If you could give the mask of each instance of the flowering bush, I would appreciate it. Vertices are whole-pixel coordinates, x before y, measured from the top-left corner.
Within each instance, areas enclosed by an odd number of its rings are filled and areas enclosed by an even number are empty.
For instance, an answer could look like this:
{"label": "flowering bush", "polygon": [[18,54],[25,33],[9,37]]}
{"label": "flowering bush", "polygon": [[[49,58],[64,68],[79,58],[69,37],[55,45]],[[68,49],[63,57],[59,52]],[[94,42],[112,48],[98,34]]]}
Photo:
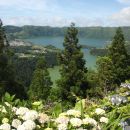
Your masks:
{"label": "flowering bush", "polygon": [[[0,130],[16,130],[14,129],[21,130],[113,130],[118,129],[116,130],[121,130],[124,125],[128,124],[128,120],[130,111],[130,105],[122,103],[117,105],[112,103],[111,99],[110,101],[110,96],[106,97],[97,104],[92,102],[92,103],[89,102],[90,105],[88,105],[85,99],[81,100],[76,103],[75,108],[62,112],[61,108],[61,104],[57,104],[54,108],[52,113],[44,110],[44,106],[41,101],[39,101],[31,103],[26,102],[22,102],[18,100],[14,100],[14,96],[10,96],[9,94],[6,94],[4,99],[0,106]],[[127,96],[129,102],[130,100],[129,95],[125,93],[127,92],[128,94],[129,90],[130,89],[125,87],[125,90],[121,88],[116,92],[121,96]]]}
{"label": "flowering bush", "polygon": [[[35,109],[42,103],[38,102],[34,102],[30,108],[26,108],[28,107],[18,105],[17,103],[16,107],[13,102],[4,102],[2,106],[1,104],[1,122],[0,129],[5,130],[17,129],[18,130],[76,130],[83,130],[88,129],[86,130],[92,129],[101,130],[101,124],[104,123],[108,123],[108,119],[105,117],[101,117],[103,114],[103,116],[105,115],[105,111],[102,109],[101,109],[93,110],[93,117],[89,117],[85,111],[82,117],[81,112],[81,111],[74,109],[69,110],[65,112],[61,113],[56,117],[50,114],[51,115],[47,115],[43,109]],[[94,116],[96,116],[96,119],[93,119]],[[98,114],[97,115],[97,110],[98,110]]]}

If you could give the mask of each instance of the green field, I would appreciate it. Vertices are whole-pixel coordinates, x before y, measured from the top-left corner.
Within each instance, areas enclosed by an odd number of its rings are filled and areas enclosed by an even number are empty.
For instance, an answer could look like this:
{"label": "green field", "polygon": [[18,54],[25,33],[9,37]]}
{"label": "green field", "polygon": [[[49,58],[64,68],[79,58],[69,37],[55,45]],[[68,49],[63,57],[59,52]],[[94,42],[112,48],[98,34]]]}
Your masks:
{"label": "green field", "polygon": [[51,77],[52,83],[53,81],[53,86],[56,86],[56,79],[57,81],[60,77],[60,75],[59,71],[60,67],[58,66],[54,66],[56,67],[50,68],[48,69]]}

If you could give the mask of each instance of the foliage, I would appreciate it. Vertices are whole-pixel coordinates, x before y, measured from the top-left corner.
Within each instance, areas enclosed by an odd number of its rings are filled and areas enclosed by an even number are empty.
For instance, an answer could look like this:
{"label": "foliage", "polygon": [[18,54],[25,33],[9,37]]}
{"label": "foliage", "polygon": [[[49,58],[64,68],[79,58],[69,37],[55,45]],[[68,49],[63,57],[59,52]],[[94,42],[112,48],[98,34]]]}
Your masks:
{"label": "foliage", "polygon": [[111,59],[109,57],[105,56],[103,57],[101,57],[97,59],[97,64],[96,62],[97,66],[98,76],[98,81],[99,85],[101,88],[104,94],[104,95],[108,94],[108,92],[113,90],[116,89],[112,87],[114,87],[113,83],[114,84],[113,78],[114,80],[115,75],[112,71],[113,64]]}
{"label": "foliage", "polygon": [[81,51],[81,46],[78,45],[78,37],[77,39],[78,30],[76,29],[74,24],[71,24],[71,27],[68,28],[67,33],[64,40],[64,49],[61,53],[60,57],[59,55],[59,60],[61,65],[61,69],[60,71],[61,75],[61,79],[58,80],[57,84],[60,90],[61,95],[60,96],[60,97],[62,101],[66,100],[71,102],[72,103],[76,102],[75,101],[75,95],[81,97],[86,97],[86,93],[87,87],[88,85],[86,76],[87,70],[87,69],[85,66],[85,61],[83,58],[83,54]]}
{"label": "foliage", "polygon": [[88,97],[86,98],[90,98],[96,100],[94,99],[101,98],[103,96],[103,92],[102,89],[99,84],[98,74],[96,70],[93,70],[89,69],[87,74],[88,86],[89,90],[88,88],[87,93]]}
{"label": "foliage", "polygon": [[[4,27],[5,29],[7,34],[10,39],[21,38],[37,37],[40,36],[38,37],[45,36],[64,36],[67,29],[67,27],[61,27],[63,28],[57,27],[41,26],[25,26],[21,27],[11,26],[6,26]],[[101,39],[103,38],[106,39],[111,39],[114,35],[116,31],[117,28],[115,27],[80,27],[76,28],[79,30],[79,36],[81,37]],[[130,27],[123,27],[123,31],[125,35],[125,37],[127,40],[130,39],[129,36],[130,31]]]}
{"label": "foliage", "polygon": [[52,83],[50,78],[49,73],[47,69],[47,67],[45,59],[43,57],[39,59],[36,66],[36,70],[34,72],[32,81],[30,86],[29,90],[28,94],[29,92],[30,99],[36,100],[41,99],[46,100],[50,92],[51,87]]}
{"label": "foliage", "polygon": [[127,79],[129,78],[130,74],[130,56],[129,56],[125,47],[125,41],[124,36],[122,32],[121,28],[118,28],[111,44],[109,48],[108,55],[103,57],[98,58],[97,62],[98,80],[99,85],[102,89],[104,93],[104,95],[109,94],[107,93],[116,89],[117,85],[119,85]]}
{"label": "foliage", "polygon": [[1,87],[0,96],[1,96],[6,92],[8,92],[12,94],[16,94],[16,97],[21,98],[26,98],[26,94],[23,86],[15,79],[16,77],[14,73],[14,68],[12,64],[10,52],[8,48],[8,44],[5,33],[4,32],[3,25],[2,27],[2,23],[0,20],[0,89]]}
{"label": "foliage", "polygon": [[[61,130],[59,129],[66,130],[78,130],[83,129],[92,130],[96,129],[97,130],[116,130],[114,129],[122,130],[123,126],[122,127],[123,122],[130,118],[130,105],[129,105],[130,99],[128,94],[127,97],[129,100],[127,103],[123,103],[119,105],[112,105],[112,103],[110,99],[112,95],[113,94],[111,94],[98,102],[95,103],[86,99],[79,99],[75,105],[75,107],[71,109],[67,110],[64,111],[63,107],[60,103],[56,103],[54,107],[50,106],[52,108],[51,111],[45,111],[43,106],[47,104],[43,105],[41,101],[33,102],[34,103],[25,102],[23,103],[19,100],[15,99],[15,95],[11,96],[10,94],[6,93],[4,97],[0,106],[0,112],[1,110],[0,119],[0,127],[2,130],[3,126],[3,125],[14,128],[21,130],[20,128],[25,129],[25,128],[31,130],[37,129],[38,130],[46,130],[49,128],[52,130]],[[127,93],[125,92],[130,92],[130,89],[126,86],[130,85],[128,80],[126,84],[122,84],[123,87],[121,87],[114,93],[121,95],[123,95]],[[14,123],[16,120],[21,123]],[[29,105],[26,104],[31,104]]]}
{"label": "foliage", "polygon": [[123,33],[121,29],[122,28],[118,28],[115,35],[111,45],[109,49],[109,51],[108,55],[110,58],[112,62],[112,64],[111,69],[113,74],[115,74],[114,81],[116,84],[120,84],[120,83],[125,81],[126,79],[130,78],[129,75],[130,77],[130,56],[129,56],[125,47],[125,41]]}

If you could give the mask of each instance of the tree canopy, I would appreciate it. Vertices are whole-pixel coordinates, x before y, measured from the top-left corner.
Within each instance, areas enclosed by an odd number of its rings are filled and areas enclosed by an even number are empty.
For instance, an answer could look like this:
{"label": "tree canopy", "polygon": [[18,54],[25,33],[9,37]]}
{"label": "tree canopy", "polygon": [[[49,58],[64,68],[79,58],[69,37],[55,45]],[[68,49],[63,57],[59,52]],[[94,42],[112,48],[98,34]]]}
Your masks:
{"label": "tree canopy", "polygon": [[42,57],[41,59],[40,57],[37,63],[36,68],[34,72],[31,84],[29,88],[29,93],[28,91],[30,99],[35,100],[40,100],[38,99],[46,100],[48,98],[50,91],[52,83],[52,82],[50,78],[49,73],[47,69],[47,65],[45,59]]}
{"label": "tree canopy", "polygon": [[83,58],[83,54],[81,51],[81,47],[82,46],[78,45],[78,41],[77,34],[78,36],[78,31],[75,26],[76,25],[72,23],[70,27],[69,27],[65,36],[64,43],[63,42],[64,49],[59,57],[59,60],[62,67],[60,71],[61,75],[61,79],[57,81],[58,87],[59,87],[61,92],[61,97],[59,97],[63,100],[69,100],[70,102],[74,102],[75,100],[75,96],[84,97],[84,98],[86,97],[87,83],[86,72],[87,74],[87,69],[85,66],[85,61]]}

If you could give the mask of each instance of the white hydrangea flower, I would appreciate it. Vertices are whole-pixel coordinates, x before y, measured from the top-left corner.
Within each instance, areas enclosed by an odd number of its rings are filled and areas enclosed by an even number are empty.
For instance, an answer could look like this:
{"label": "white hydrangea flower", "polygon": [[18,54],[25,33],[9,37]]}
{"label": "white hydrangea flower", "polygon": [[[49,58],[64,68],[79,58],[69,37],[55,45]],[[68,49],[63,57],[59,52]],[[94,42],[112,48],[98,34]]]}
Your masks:
{"label": "white hydrangea flower", "polygon": [[10,124],[6,123],[5,123],[1,125],[0,126],[0,130],[11,130],[11,128]]}
{"label": "white hydrangea flower", "polygon": [[60,112],[59,117],[62,116],[67,116],[67,113],[65,112],[62,113],[61,114]]}
{"label": "white hydrangea flower", "polygon": [[72,118],[70,119],[70,123],[71,123],[73,127],[80,127],[82,124],[82,120],[78,118]]}
{"label": "white hydrangea flower", "polygon": [[87,125],[90,124],[94,126],[97,126],[97,124],[96,120],[95,120],[91,118],[86,118],[84,119],[83,120],[83,124]]}
{"label": "white hydrangea flower", "polygon": [[104,123],[108,123],[108,118],[104,117],[101,117],[100,120],[100,122]]}
{"label": "white hydrangea flower", "polygon": [[53,128],[47,128],[44,130],[53,130]]}
{"label": "white hydrangea flower", "polygon": [[21,125],[21,121],[17,119],[13,119],[12,124],[12,126],[15,128],[19,128],[17,127]]}
{"label": "white hydrangea flower", "polygon": [[77,110],[68,110],[67,113],[67,115],[76,117],[80,117],[81,116],[81,112]]}
{"label": "white hydrangea flower", "polygon": [[58,117],[55,121],[56,123],[61,124],[68,124],[69,120],[69,118],[65,116],[62,116]]}
{"label": "white hydrangea flower", "polygon": [[4,123],[8,123],[9,121],[9,119],[7,118],[3,118],[2,121],[3,125]]}
{"label": "white hydrangea flower", "polygon": [[102,130],[100,126],[98,124],[96,128],[98,129],[96,130]]}
{"label": "white hydrangea flower", "polygon": [[39,113],[38,117],[38,121],[42,124],[43,124],[49,121],[50,120],[48,115],[43,113]]}
{"label": "white hydrangea flower", "polygon": [[38,118],[38,114],[37,111],[33,110],[30,110],[29,112],[28,110],[22,118],[24,120],[36,120]]}
{"label": "white hydrangea flower", "polygon": [[20,125],[19,125],[17,129],[18,130],[28,130],[24,127],[26,126]]}
{"label": "white hydrangea flower", "polygon": [[18,108],[14,107],[12,108],[12,112],[15,112],[15,114]]}
{"label": "white hydrangea flower", "polygon": [[104,115],[105,114],[105,110],[101,109],[102,108],[97,108],[95,111],[96,114],[99,115]]}
{"label": "white hydrangea flower", "polygon": [[56,127],[58,127],[58,130],[67,130],[67,125],[65,124],[60,124]]}
{"label": "white hydrangea flower", "polygon": [[22,125],[27,129],[25,130],[33,130],[37,127],[36,126],[35,122],[31,120],[29,120],[25,121]]}
{"label": "white hydrangea flower", "polygon": [[88,130],[81,127],[75,130]]}
{"label": "white hydrangea flower", "polygon": [[16,110],[16,115],[18,115],[23,116],[27,111],[28,113],[29,109],[25,107],[21,107]]}

